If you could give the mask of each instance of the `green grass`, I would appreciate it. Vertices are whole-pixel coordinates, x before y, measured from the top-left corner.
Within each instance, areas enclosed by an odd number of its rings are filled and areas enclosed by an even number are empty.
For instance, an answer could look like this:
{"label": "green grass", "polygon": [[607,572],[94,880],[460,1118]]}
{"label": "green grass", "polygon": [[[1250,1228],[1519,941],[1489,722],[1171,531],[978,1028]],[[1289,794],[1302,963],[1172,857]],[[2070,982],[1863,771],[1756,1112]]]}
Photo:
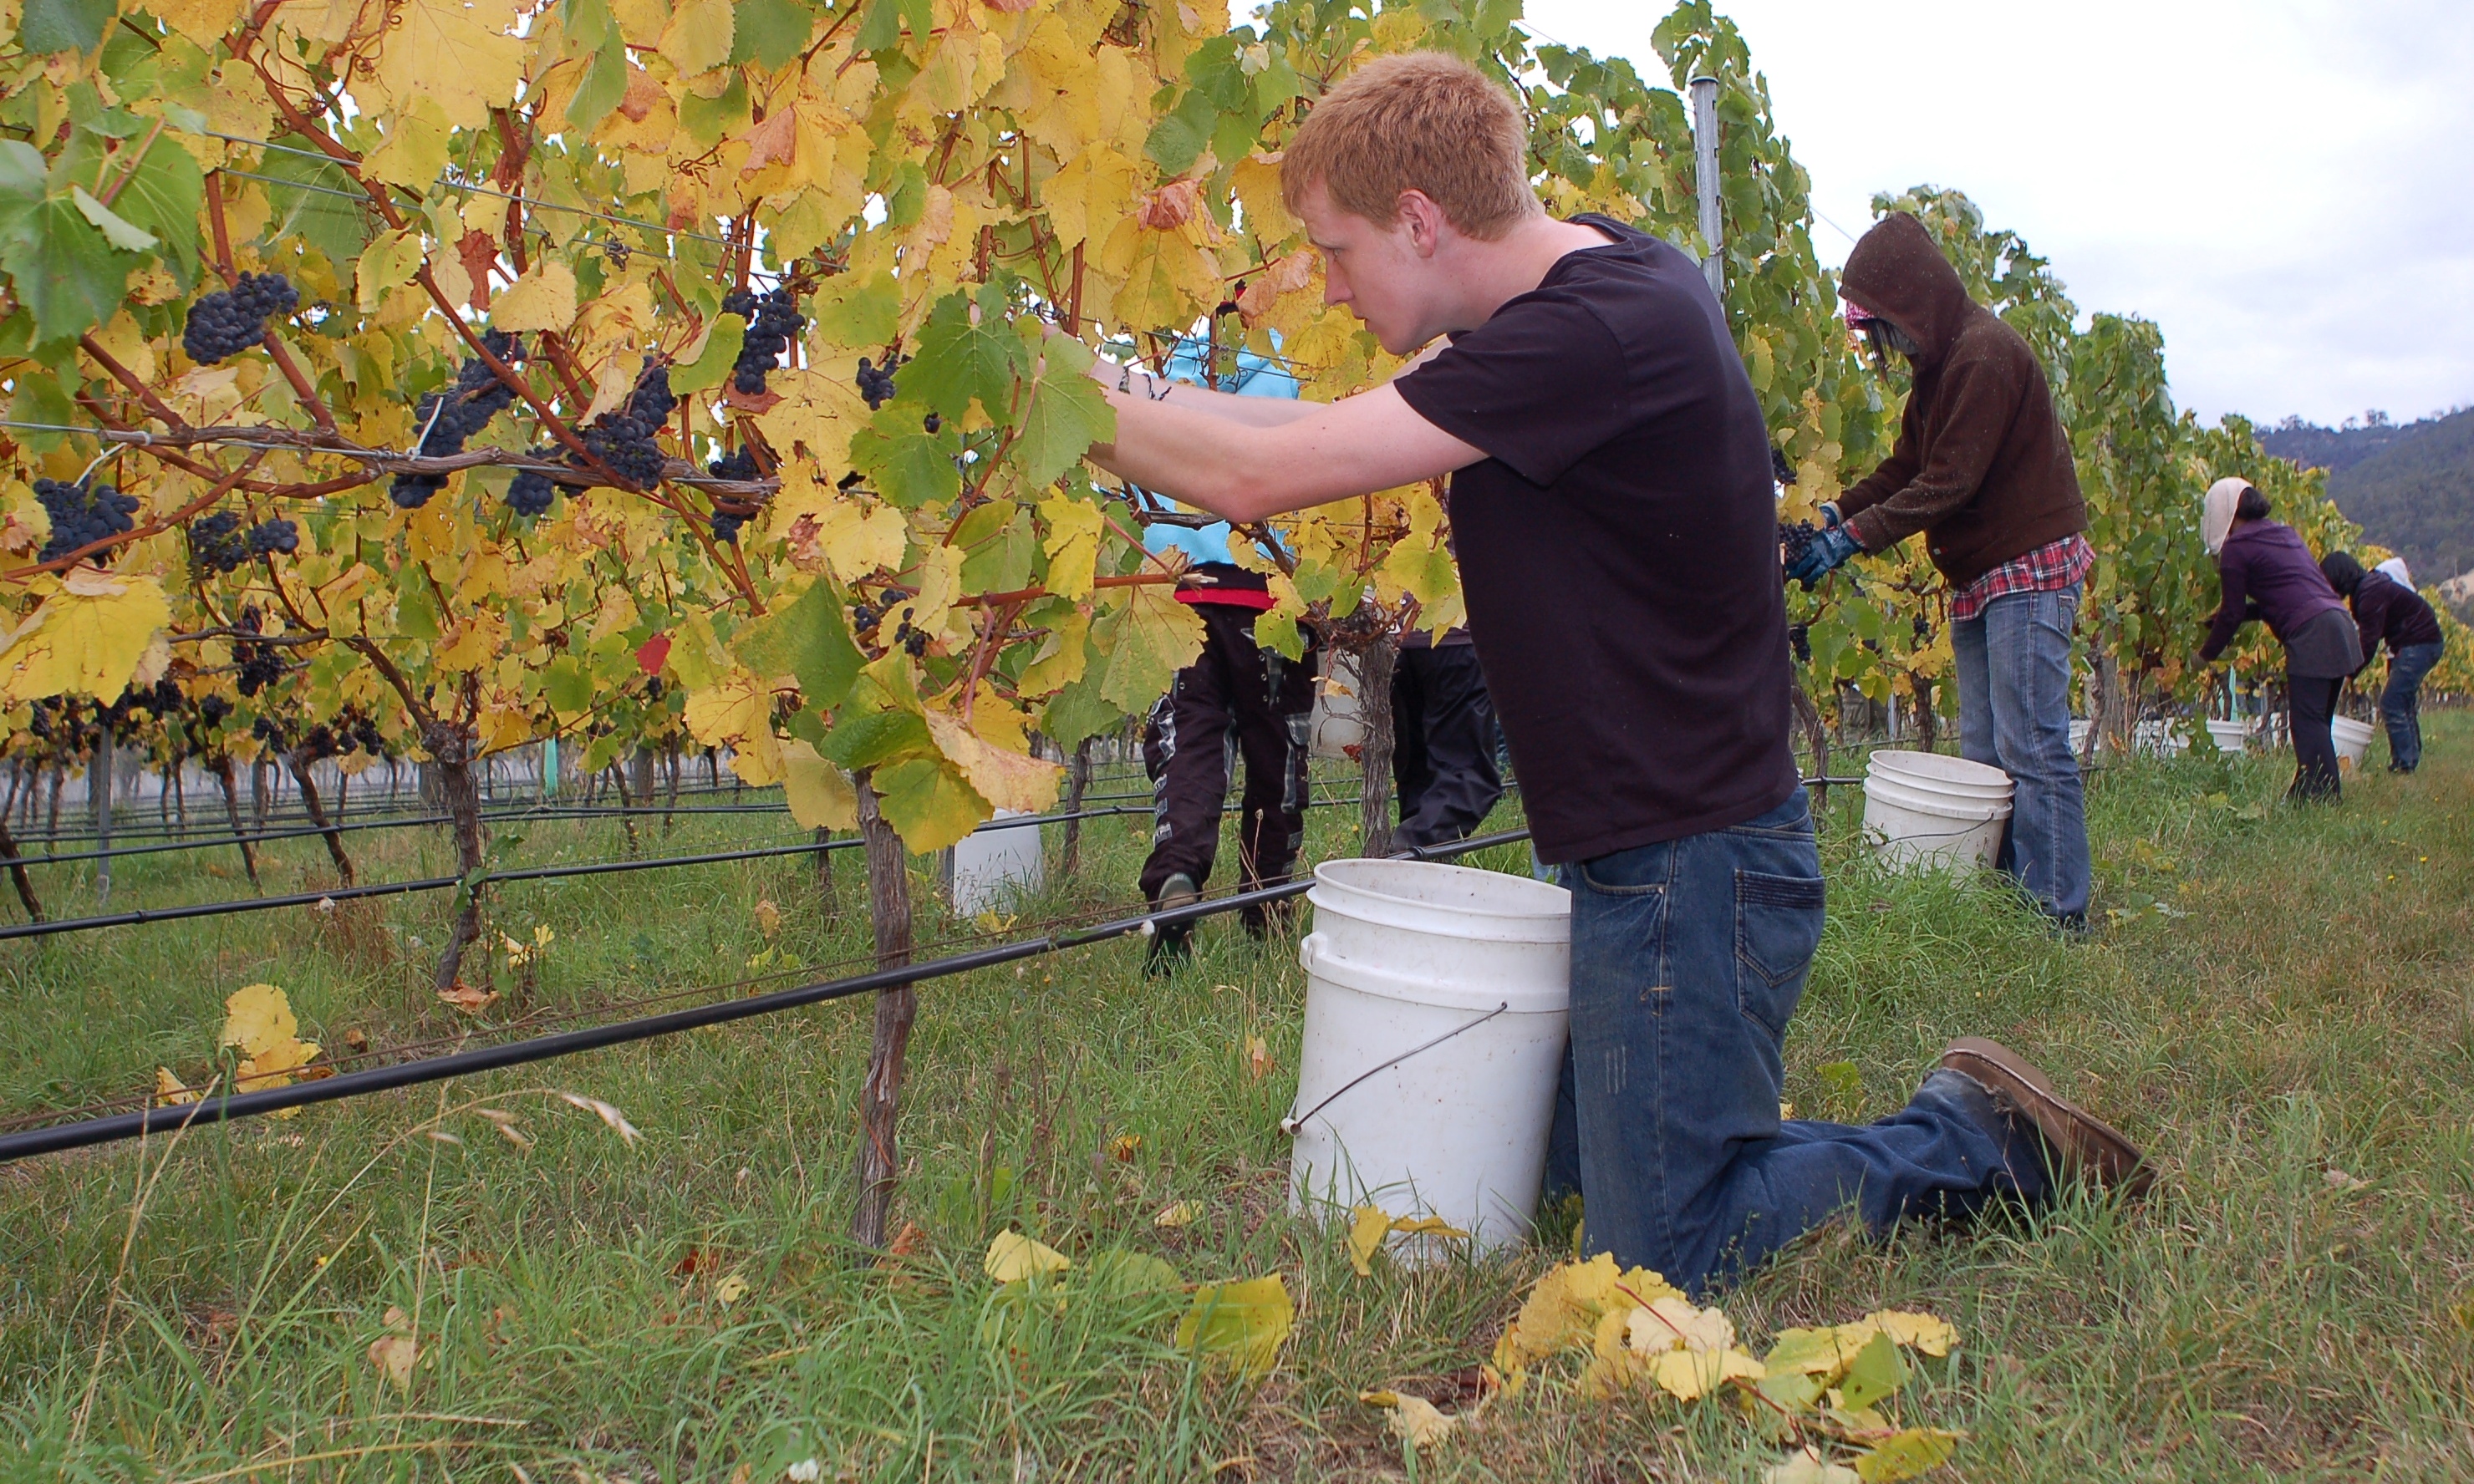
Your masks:
{"label": "green grass", "polygon": [[[1400,1478],[1408,1467],[1355,1392],[1384,1384],[1441,1398],[1488,1351],[1544,1254],[1354,1278],[1335,1235],[1286,1214],[1283,1137],[1303,988],[1292,938],[1262,945],[1215,921],[1189,969],[1146,981],[1136,942],[1109,945],[925,987],[903,1112],[903,1220],[926,1235],[907,1264],[863,1266],[843,1242],[866,1006],[837,1004],[532,1068],[157,1140],[0,1167],[0,1442],[29,1478],[352,1477],[771,1480],[812,1456],[826,1479]],[[2165,1175],[2146,1204],[2084,1203],[1875,1244],[1840,1226],[1816,1233],[1724,1301],[1750,1337],[1892,1304],[1942,1313],[1966,1342],[1907,1399],[1911,1417],[1970,1432],[1947,1476],[1974,1480],[2462,1478],[2474,1474],[2473,875],[2474,724],[2444,716],[2420,777],[2361,778],[2334,810],[2279,806],[2288,761],[2145,763],[2103,773],[2092,788],[2101,941],[2059,944],[1983,885],[1880,874],[1854,847],[1852,789],[1831,801],[1831,925],[1790,1043],[1790,1094],[1807,1113],[1856,1118],[1892,1112],[1953,1034],[2003,1038],[2150,1148]],[[311,1039],[392,1045],[455,1037],[474,1024],[432,1001],[415,934],[436,941],[444,900],[329,915],[297,911],[0,946],[0,1115],[131,1092],[162,1062],[193,1079],[206,1065],[224,993],[261,978],[289,991]],[[863,952],[855,857],[842,855],[833,914],[804,863],[708,868],[517,888],[498,906],[507,931],[556,930],[541,982],[482,1017],[495,1027],[758,974],[760,899],[785,914],[775,951],[803,966]],[[1755,1479],[1778,1452],[1723,1406],[1587,1402],[1553,1370],[1416,1469],[1419,1479]],[[1285,1274],[1298,1327],[1269,1379],[1243,1385],[1172,1345],[1177,1297],[1085,1293],[1056,1315],[999,1300],[977,1267],[989,1234],[1011,1224],[1083,1260],[1111,1246],[1157,1254],[1192,1281]],[[1147,821],[1095,822],[1080,880],[1023,905],[1026,922],[1127,900]],[[201,878],[196,866],[123,869],[114,901],[194,899],[246,884]],[[522,859],[618,854],[615,826],[529,830]],[[369,1357],[393,1306],[417,1325],[421,1359],[403,1392]],[[365,880],[441,869],[437,842],[365,845]],[[666,851],[788,836],[745,820],[682,824]],[[632,1147],[551,1089],[608,1100],[643,1133]],[[314,840],[270,875],[271,891],[324,879]],[[1350,810],[1312,815],[1311,851],[1341,852]],[[480,1101],[520,1117],[521,1149],[468,1108]],[[1152,1214],[1176,1199],[1202,1207],[1194,1226],[1163,1232]],[[1255,1077],[1245,1047],[1257,1035],[1274,1065]]]}

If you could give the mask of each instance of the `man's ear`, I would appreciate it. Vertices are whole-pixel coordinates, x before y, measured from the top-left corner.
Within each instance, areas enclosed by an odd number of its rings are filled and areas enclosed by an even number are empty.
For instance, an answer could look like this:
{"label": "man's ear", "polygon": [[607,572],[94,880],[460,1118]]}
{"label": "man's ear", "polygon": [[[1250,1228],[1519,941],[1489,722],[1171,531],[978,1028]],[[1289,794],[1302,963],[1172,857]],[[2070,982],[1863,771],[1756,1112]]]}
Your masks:
{"label": "man's ear", "polygon": [[1398,222],[1407,234],[1411,248],[1419,257],[1432,257],[1439,249],[1448,222],[1441,207],[1421,191],[1411,189],[1402,192],[1398,200]]}

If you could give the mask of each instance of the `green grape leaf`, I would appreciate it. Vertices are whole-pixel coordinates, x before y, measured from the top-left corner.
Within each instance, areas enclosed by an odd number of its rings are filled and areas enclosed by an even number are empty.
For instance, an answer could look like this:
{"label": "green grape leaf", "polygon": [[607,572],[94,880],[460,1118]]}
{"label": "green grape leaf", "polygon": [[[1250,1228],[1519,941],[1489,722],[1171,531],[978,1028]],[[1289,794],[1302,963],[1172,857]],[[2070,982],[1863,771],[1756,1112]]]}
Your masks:
{"label": "green grape leaf", "polygon": [[956,768],[942,757],[915,757],[876,769],[871,779],[880,795],[882,812],[912,854],[923,854],[945,848],[967,835],[993,813],[990,805],[967,785]]}
{"label": "green grape leaf", "polygon": [[719,387],[729,377],[745,341],[746,321],[740,315],[725,313],[710,321],[698,346],[692,344],[687,348],[695,352],[691,360],[671,365],[668,381],[673,392],[682,395]]}
{"label": "green grape leaf", "polygon": [[1848,1410],[1866,1410],[1900,1390],[1909,1378],[1910,1370],[1892,1336],[1880,1331],[1856,1354],[1839,1387],[1842,1407]]}
{"label": "green grape leaf", "polygon": [[26,0],[19,22],[16,40],[28,54],[44,54],[66,51],[86,52],[94,49],[116,12],[115,0]]}
{"label": "green grape leaf", "polygon": [[1034,488],[1051,484],[1077,465],[1093,443],[1114,437],[1116,419],[1098,383],[1083,373],[1094,358],[1079,342],[1055,338],[1049,340],[1043,371],[1033,384],[1030,404],[1021,416],[1007,455],[1021,470],[1026,483]]}
{"label": "green grape leaf", "polygon": [[1006,316],[1005,290],[998,284],[983,286],[976,302],[963,289],[948,294],[934,305],[918,336],[918,353],[900,369],[900,386],[904,400],[916,400],[949,417],[961,417],[975,397],[993,420],[1009,419],[1017,379],[1029,375],[1030,356]]}
{"label": "green grape leaf", "polygon": [[949,422],[933,434],[924,430],[922,405],[909,397],[906,394],[880,409],[850,440],[851,463],[885,499],[898,508],[910,509],[954,498],[961,490],[961,477],[955,462],[961,450],[959,439]]}
{"label": "green grape leaf", "polygon": [[139,261],[134,254],[116,251],[70,197],[45,197],[27,211],[10,214],[0,245],[0,266],[12,275],[15,296],[34,313],[36,340],[43,344],[72,339],[112,316],[119,308],[128,274]]}
{"label": "green grape leaf", "polygon": [[820,580],[811,585],[793,603],[767,615],[740,634],[734,647],[742,660],[761,677],[793,676],[799,683],[804,707],[824,711],[839,705],[848,694],[865,660],[850,635],[843,601],[829,583]]}
{"label": "green grape leaf", "polygon": [[830,730],[820,753],[837,765],[853,772],[904,757],[936,754],[937,751],[921,716],[914,711],[896,709],[844,718]]}

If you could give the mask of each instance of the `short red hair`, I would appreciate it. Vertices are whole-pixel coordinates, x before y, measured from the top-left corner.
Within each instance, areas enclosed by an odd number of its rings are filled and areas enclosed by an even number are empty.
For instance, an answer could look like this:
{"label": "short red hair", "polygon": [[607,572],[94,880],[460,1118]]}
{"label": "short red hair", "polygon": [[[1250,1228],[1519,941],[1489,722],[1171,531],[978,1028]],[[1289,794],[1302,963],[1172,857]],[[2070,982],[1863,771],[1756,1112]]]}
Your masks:
{"label": "short red hair", "polygon": [[1280,176],[1284,200],[1294,214],[1319,180],[1335,206],[1383,227],[1397,221],[1401,193],[1414,189],[1433,200],[1455,227],[1474,238],[1494,241],[1541,209],[1528,180],[1528,127],[1520,108],[1503,89],[1463,60],[1442,52],[1423,51],[1378,58],[1359,68],[1317,102],[1287,146]]}

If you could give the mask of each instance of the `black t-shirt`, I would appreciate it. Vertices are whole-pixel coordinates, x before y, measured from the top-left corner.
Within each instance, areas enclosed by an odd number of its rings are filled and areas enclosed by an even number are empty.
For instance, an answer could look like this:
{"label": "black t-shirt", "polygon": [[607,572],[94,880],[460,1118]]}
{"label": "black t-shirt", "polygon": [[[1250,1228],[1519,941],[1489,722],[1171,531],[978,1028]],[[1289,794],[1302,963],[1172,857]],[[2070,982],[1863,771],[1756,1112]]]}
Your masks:
{"label": "black t-shirt", "polygon": [[1516,770],[1539,853],[1549,862],[1570,862],[1736,825],[1783,803],[1798,783],[1788,743],[1790,672],[1768,439],[1757,397],[1699,265],[1673,246],[1594,214],[1576,218],[1617,240],[1558,259],[1539,285],[1395,384],[1409,405],[1432,423],[1491,456],[1452,476],[1451,514],[1470,628]]}

